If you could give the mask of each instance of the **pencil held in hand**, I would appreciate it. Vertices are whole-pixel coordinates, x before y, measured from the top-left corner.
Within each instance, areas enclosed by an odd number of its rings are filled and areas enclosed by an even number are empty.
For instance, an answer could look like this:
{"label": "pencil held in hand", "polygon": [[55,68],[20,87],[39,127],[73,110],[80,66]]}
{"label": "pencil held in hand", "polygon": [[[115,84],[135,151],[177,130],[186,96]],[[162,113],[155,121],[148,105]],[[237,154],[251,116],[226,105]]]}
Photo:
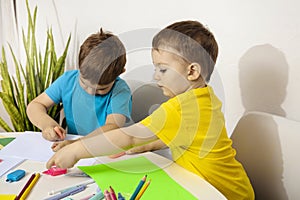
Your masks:
{"label": "pencil held in hand", "polygon": [[127,152],[119,152],[121,153],[114,154],[109,156],[109,158],[114,158],[112,159],[120,157],[127,154],[125,153]]}
{"label": "pencil held in hand", "polygon": [[65,134],[64,130],[62,130],[57,126],[53,128],[55,129],[54,130],[61,140],[64,140],[65,138]]}
{"label": "pencil held in hand", "polygon": [[62,127],[58,126],[53,127],[51,126],[47,127],[42,130],[42,135],[46,140],[53,141],[57,141],[64,140],[66,135],[65,131]]}

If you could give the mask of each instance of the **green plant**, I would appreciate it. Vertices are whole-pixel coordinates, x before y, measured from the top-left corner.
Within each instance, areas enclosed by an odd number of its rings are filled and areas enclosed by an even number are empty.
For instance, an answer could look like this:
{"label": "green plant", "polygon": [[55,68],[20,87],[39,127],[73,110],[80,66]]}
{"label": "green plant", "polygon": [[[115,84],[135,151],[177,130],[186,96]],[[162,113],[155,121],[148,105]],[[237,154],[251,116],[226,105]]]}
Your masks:
{"label": "green plant", "polygon": [[[35,34],[37,10],[37,5],[32,16],[28,3],[28,0],[26,0],[26,4],[28,16],[27,37],[22,29],[23,43],[26,55],[26,60],[25,69],[22,65],[20,61],[18,61],[10,45],[9,48],[12,56],[15,69],[15,76],[9,74],[8,66],[4,47],[2,47],[2,59],[0,62],[0,74],[2,78],[1,83],[2,91],[0,91],[0,97],[5,108],[10,118],[13,128],[11,128],[0,116],[0,125],[6,132],[15,131],[19,132],[28,131],[36,131],[38,130],[29,120],[26,113],[26,108],[28,103],[40,94],[56,79],[64,72],[65,61],[71,37],[70,35],[62,55],[58,59],[56,54],[53,36],[51,28],[47,30],[46,45],[43,57],[40,50],[37,50],[36,38]],[[48,111],[49,115],[59,122],[59,115],[62,105],[56,105]]]}

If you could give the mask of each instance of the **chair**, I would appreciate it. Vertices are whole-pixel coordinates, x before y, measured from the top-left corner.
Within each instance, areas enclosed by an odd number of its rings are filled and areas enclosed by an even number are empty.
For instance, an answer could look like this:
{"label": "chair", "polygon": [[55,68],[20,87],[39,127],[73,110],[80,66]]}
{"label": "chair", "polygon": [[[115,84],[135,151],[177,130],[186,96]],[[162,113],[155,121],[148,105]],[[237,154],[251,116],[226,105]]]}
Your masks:
{"label": "chair", "polygon": [[135,80],[126,80],[131,90],[132,94],[132,112],[131,116],[134,123],[136,123],[143,119],[153,112],[156,109],[160,106],[160,104],[168,100],[168,97],[164,96],[161,89],[154,83],[145,83],[141,81]]}
{"label": "chair", "polygon": [[299,187],[300,181],[300,175],[298,174],[300,169],[300,162],[298,152],[300,152],[300,122],[293,121],[279,116],[258,112],[249,112],[240,119],[231,136],[233,142],[233,146],[237,152],[236,157],[243,165],[249,177],[255,192],[256,200],[295,200],[300,198],[300,191]]}

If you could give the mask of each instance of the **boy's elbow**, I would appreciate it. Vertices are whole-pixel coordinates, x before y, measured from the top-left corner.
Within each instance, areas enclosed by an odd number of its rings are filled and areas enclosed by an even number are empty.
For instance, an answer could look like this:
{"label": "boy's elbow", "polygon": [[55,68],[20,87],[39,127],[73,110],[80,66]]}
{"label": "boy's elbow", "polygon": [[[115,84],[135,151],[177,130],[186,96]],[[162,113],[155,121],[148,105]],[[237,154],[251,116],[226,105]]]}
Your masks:
{"label": "boy's elbow", "polygon": [[31,116],[32,110],[33,109],[32,102],[31,102],[27,105],[26,112],[29,118]]}
{"label": "boy's elbow", "polygon": [[38,113],[42,113],[41,112],[45,113],[47,112],[47,108],[41,104],[37,102],[33,101],[32,101],[27,105],[26,112],[27,116],[30,118],[32,116],[34,116]]}

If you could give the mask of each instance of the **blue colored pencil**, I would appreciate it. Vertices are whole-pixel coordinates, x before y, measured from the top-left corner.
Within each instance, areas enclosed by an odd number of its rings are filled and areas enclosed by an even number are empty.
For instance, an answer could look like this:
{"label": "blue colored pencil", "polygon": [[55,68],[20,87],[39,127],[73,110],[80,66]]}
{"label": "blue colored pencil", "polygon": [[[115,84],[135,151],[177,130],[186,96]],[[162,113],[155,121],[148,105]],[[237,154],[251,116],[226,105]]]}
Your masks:
{"label": "blue colored pencil", "polygon": [[135,200],[136,197],[144,184],[146,180],[147,176],[146,174],[140,181],[134,192],[130,198],[130,200]]}

